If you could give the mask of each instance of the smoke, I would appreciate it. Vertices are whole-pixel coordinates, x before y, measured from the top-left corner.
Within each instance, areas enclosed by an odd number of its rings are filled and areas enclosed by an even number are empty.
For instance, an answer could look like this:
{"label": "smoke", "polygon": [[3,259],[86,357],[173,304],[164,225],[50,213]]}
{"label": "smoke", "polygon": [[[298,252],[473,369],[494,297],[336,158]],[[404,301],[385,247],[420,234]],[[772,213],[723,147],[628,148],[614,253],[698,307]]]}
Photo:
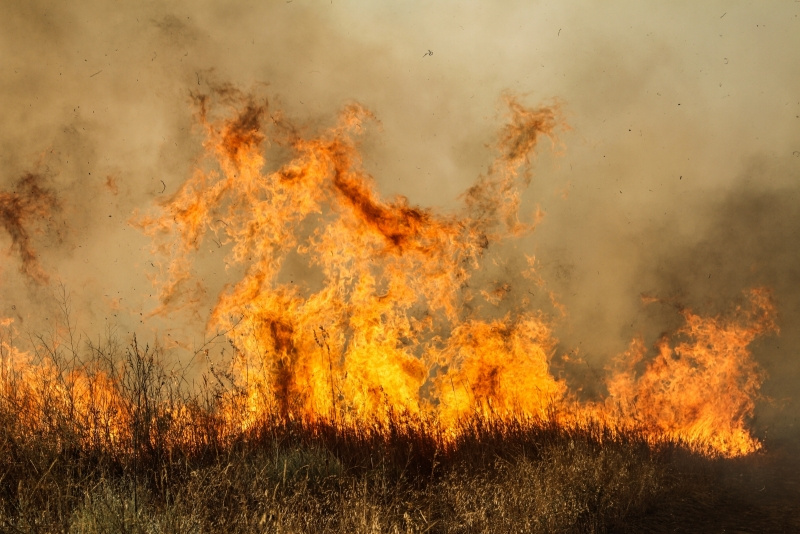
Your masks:
{"label": "smoke", "polygon": [[[577,354],[576,381],[590,393],[604,367],[638,334],[649,344],[680,323],[679,305],[712,314],[736,304],[743,290],[758,286],[773,288],[780,315],[781,335],[762,342],[755,354],[770,376],[764,390],[773,400],[759,405],[762,428],[789,428],[788,413],[800,407],[796,396],[799,304],[797,251],[800,159],[800,3],[734,5],[724,2],[653,4],[562,2],[552,5],[517,2],[470,4],[451,2],[181,2],[52,2],[41,0],[7,5],[0,26],[0,124],[0,211],[3,223],[0,315],[16,318],[32,330],[45,327],[57,309],[52,294],[63,283],[81,332],[92,337],[112,323],[125,332],[169,334],[194,348],[202,343],[206,318],[227,273],[205,270],[207,291],[192,314],[146,318],[159,305],[150,281],[160,267],[149,252],[150,240],[130,224],[132,216],[172,197],[199,161],[203,137],[193,118],[193,97],[224,85],[269,95],[271,105],[300,127],[316,131],[334,124],[339,109],[357,101],[376,116],[380,125],[362,141],[363,164],[384,197],[402,195],[421,209],[456,210],[479,175],[488,174],[508,93],[530,106],[558,101],[571,130],[562,132],[557,150],[541,149],[519,208],[529,221],[544,213],[534,232],[494,253],[498,294],[515,295],[530,255],[544,284],[540,298],[564,307],[552,309],[560,354]],[[20,177],[47,176],[40,195],[20,192]],[[68,229],[44,221],[57,205]],[[642,294],[673,304],[644,304]]]}
{"label": "smoke", "polygon": [[58,209],[59,203],[53,192],[40,184],[42,180],[40,176],[32,174],[26,174],[18,180],[13,191],[7,192],[0,192],[0,225],[8,234],[12,243],[11,251],[19,255],[20,263],[20,272],[34,282],[41,284],[49,282],[48,276],[39,263],[37,255],[31,244],[31,226],[38,230],[38,223],[49,218],[52,212]]}

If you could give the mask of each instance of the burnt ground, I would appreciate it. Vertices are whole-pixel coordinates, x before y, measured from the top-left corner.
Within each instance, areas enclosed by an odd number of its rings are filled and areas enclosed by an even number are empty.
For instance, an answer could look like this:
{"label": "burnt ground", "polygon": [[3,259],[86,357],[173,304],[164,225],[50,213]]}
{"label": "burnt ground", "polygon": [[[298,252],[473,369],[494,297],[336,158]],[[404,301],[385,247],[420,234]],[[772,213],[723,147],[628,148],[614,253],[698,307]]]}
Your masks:
{"label": "burnt ground", "polygon": [[653,510],[646,516],[638,518],[616,532],[625,533],[641,532],[650,533],[765,533],[800,533],[800,441],[787,441],[770,445],[765,450],[739,459],[720,461],[709,475],[713,481],[711,492],[704,491],[686,495]]}

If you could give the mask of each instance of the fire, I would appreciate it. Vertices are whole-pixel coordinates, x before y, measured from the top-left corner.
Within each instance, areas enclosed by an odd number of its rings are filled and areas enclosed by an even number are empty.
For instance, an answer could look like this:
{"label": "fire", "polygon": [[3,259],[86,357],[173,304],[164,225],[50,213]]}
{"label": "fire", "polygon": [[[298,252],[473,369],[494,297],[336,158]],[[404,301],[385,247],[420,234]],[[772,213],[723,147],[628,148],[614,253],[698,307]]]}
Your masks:
{"label": "fire", "polygon": [[[227,265],[243,265],[244,275],[219,296],[208,326],[225,332],[236,351],[234,368],[244,387],[244,428],[271,413],[286,418],[335,420],[343,424],[384,422],[394,413],[433,419],[451,433],[462,419],[478,414],[489,418],[532,417],[544,420],[556,413],[563,424],[598,419],[611,426],[642,429],[654,441],[676,438],[711,454],[740,455],[760,447],[744,426],[763,378],[746,347],[759,335],[775,329],[774,314],[767,292],[752,292],[752,306],[730,319],[700,317],[685,310],[686,325],[678,332],[675,346],[663,339],[657,355],[646,366],[640,363],[647,352],[641,340],[635,340],[608,381],[607,402],[580,405],[549,369],[557,345],[545,314],[524,307],[491,320],[474,301],[497,305],[512,288],[507,284],[472,288],[471,277],[481,269],[486,249],[492,244],[531,230],[538,220],[520,221],[520,190],[530,182],[532,156],[543,137],[557,147],[556,129],[564,126],[557,105],[532,109],[507,96],[508,122],[498,135],[497,158],[464,196],[464,209],[458,214],[442,214],[409,205],[405,198],[381,199],[360,160],[357,139],[376,117],[356,103],[345,107],[334,126],[316,137],[304,137],[279,114],[271,114],[268,104],[226,89],[222,97],[242,103],[232,116],[212,116],[211,96],[196,97],[198,116],[206,136],[207,161],[154,216],[140,218],[137,223],[156,240],[156,252],[169,254],[170,262],[160,286],[164,311],[177,298],[191,299],[196,292],[185,285],[196,278],[189,269],[203,239],[211,235],[228,248]],[[310,274],[304,283],[287,280],[283,270],[289,262],[301,263]],[[265,147],[280,146],[284,161],[267,161]],[[537,274],[528,275],[538,287],[543,285]]]}
{"label": "fire", "polygon": [[14,340],[16,333],[12,319],[0,319],[0,402],[4,403],[3,412],[20,414],[25,416],[15,422],[18,431],[28,437],[53,432],[56,436],[66,428],[72,428],[80,435],[76,438],[86,446],[108,446],[122,451],[130,445],[131,411],[122,397],[119,382],[103,370],[79,365],[64,369],[59,364],[64,362],[55,356],[60,349],[57,339],[53,345],[36,347],[44,356],[35,356],[16,347]]}
{"label": "fire", "polygon": [[608,410],[616,419],[626,424],[641,426],[653,437],[670,436],[687,441],[699,448],[734,456],[757,450],[761,445],[749,433],[746,427],[746,417],[752,415],[754,404],[763,376],[748,350],[750,343],[757,337],[769,332],[777,332],[774,307],[769,293],[763,289],[750,291],[748,306],[736,308],[730,317],[701,317],[688,310],[683,311],[686,324],[676,333],[677,343],[664,336],[657,345],[658,353],[646,366],[640,377],[636,375],[636,369],[647,352],[640,340],[635,340],[620,360],[621,370],[608,380],[609,395]]}
{"label": "fire", "polygon": [[[509,411],[512,403],[526,409],[538,402],[519,395],[515,387],[536,388],[545,397],[559,398],[564,388],[546,373],[553,342],[542,318],[531,314],[521,320],[489,323],[464,315],[465,304],[476,297],[468,282],[489,243],[532,228],[533,222],[519,220],[520,186],[530,179],[530,157],[542,136],[555,141],[554,132],[560,121],[556,107],[529,109],[508,97],[509,123],[500,134],[499,155],[488,171],[465,195],[465,208],[462,214],[443,215],[409,205],[406,198],[382,199],[362,166],[356,139],[375,117],[358,104],[345,107],[335,126],[316,138],[304,139],[282,120],[269,114],[268,104],[248,100],[234,118],[212,119],[207,97],[197,97],[198,115],[207,137],[206,147],[216,170],[196,172],[164,207],[161,216],[141,219],[140,225],[157,239],[158,250],[172,253],[168,274],[161,287],[162,303],[169,304],[193,276],[186,271],[203,238],[212,233],[229,248],[229,264],[245,264],[245,275],[220,296],[210,320],[210,327],[225,330],[239,353],[237,372],[248,382],[249,409],[255,419],[262,410],[277,410],[283,417],[385,420],[390,411],[417,414],[438,404],[443,412],[462,415],[491,402]],[[302,285],[283,279],[282,270],[289,259],[302,262],[319,279],[319,283]],[[268,173],[262,146],[273,142],[289,151],[287,161]],[[491,375],[503,382],[494,388],[482,384]],[[435,392],[424,396],[422,388]]]}
{"label": "fire", "polygon": [[[556,130],[565,127],[557,105],[529,108],[507,95],[507,123],[498,136],[495,161],[463,196],[463,210],[450,214],[413,206],[404,197],[382,198],[360,160],[359,139],[377,117],[359,104],[346,105],[333,126],[316,135],[305,135],[264,101],[227,88],[193,98],[204,137],[205,158],[175,194],[150,214],[133,216],[132,222],[153,238],[154,255],[165,260],[156,282],[162,303],[155,313],[168,314],[184,306],[196,309],[207,293],[196,270],[197,263],[220,261],[234,280],[220,292],[208,317],[207,330],[222,332],[234,350],[231,373],[235,383],[215,406],[231,436],[268,419],[322,421],[343,425],[386,424],[396,417],[435,423],[443,436],[455,436],[467,418],[551,421],[567,426],[597,421],[616,429],[636,429],[654,442],[677,439],[704,453],[734,456],[754,451],[761,445],[746,429],[763,376],[747,347],[759,336],[778,330],[768,290],[752,290],[748,303],[727,316],[702,317],[684,309],[685,327],[660,341],[652,358],[642,339],[635,339],[607,380],[608,396],[604,401],[579,403],[564,380],[554,377],[550,367],[558,347],[548,314],[532,308],[527,292],[546,291],[530,256],[521,283],[483,282],[490,246],[532,230],[543,215],[539,210],[528,219],[520,215],[521,191],[530,183],[534,153],[545,138],[557,149]],[[3,398],[43,404],[42,399],[64,399],[62,410],[81,421],[87,436],[100,436],[113,446],[126,447],[151,412],[172,421],[187,420],[198,407],[178,404],[145,407],[133,401],[142,397],[113,370],[82,367],[66,372],[44,362],[36,364],[6,339],[2,340]],[[54,205],[40,189],[31,189],[41,201],[26,203],[9,193],[0,194],[0,211],[32,273],[38,272],[19,217]],[[224,256],[214,256],[201,246],[212,239]],[[564,310],[551,293],[552,306],[564,316]],[[48,423],[37,414],[32,428]],[[48,384],[49,391],[37,390],[36,384]],[[221,102],[230,112],[218,112]]]}
{"label": "fire", "polygon": [[566,389],[565,384],[550,375],[548,362],[553,351],[555,341],[542,317],[535,315],[526,315],[512,320],[508,317],[490,322],[472,320],[455,328],[442,355],[450,370],[438,379],[439,416],[444,423],[453,426],[460,420],[478,411],[483,417],[497,417],[532,416],[545,421],[549,409],[563,399]]}

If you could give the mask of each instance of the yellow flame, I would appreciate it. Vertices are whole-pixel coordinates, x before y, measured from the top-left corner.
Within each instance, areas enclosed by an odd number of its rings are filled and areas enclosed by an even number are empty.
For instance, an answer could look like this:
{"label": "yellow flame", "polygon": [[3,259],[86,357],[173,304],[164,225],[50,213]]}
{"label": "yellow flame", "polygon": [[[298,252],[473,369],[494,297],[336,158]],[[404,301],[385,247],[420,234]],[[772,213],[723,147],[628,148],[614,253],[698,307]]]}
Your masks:
{"label": "yellow flame", "polygon": [[[202,242],[213,237],[228,255],[223,261],[241,275],[220,294],[208,319],[208,329],[223,331],[236,351],[232,364],[237,386],[222,397],[220,412],[231,436],[269,418],[333,421],[342,425],[386,423],[399,414],[417,421],[434,421],[446,435],[455,435],[465,418],[554,420],[563,425],[598,421],[615,428],[636,428],[654,442],[678,439],[705,453],[733,456],[756,450],[760,445],[745,427],[763,378],[747,347],[758,336],[776,330],[774,308],[768,290],[751,291],[748,306],[737,308],[732,315],[707,318],[684,310],[685,326],[660,342],[652,358],[642,340],[634,340],[607,381],[609,396],[604,402],[578,403],[563,381],[552,376],[550,365],[556,346],[548,316],[532,308],[529,296],[510,300],[511,310],[500,317],[497,306],[519,288],[494,280],[485,287],[472,276],[484,268],[484,256],[492,243],[530,231],[543,214],[539,210],[531,221],[519,220],[520,193],[530,180],[531,160],[540,140],[546,137],[557,147],[554,131],[563,125],[556,106],[529,108],[507,96],[508,121],[498,137],[495,161],[464,195],[464,209],[460,213],[444,214],[410,205],[405,198],[382,199],[360,161],[358,138],[375,117],[360,105],[347,105],[334,126],[315,136],[304,136],[264,102],[226,88],[219,96],[196,96],[197,116],[206,136],[206,159],[176,193],[152,214],[134,220],[153,240],[154,252],[167,260],[158,284],[162,314],[198,301],[206,293],[193,266]],[[86,368],[65,374],[45,364],[33,365],[29,357],[3,340],[3,395],[25,395],[30,403],[46,397],[34,384],[48,384],[91,430],[119,443],[128,440],[136,416],[111,375]],[[521,293],[545,292],[559,312],[566,314],[535,271],[531,255]],[[239,104],[232,116],[216,115],[215,98]],[[287,280],[288,265],[302,265],[306,280]],[[171,418],[192,417],[189,406],[172,406]]]}

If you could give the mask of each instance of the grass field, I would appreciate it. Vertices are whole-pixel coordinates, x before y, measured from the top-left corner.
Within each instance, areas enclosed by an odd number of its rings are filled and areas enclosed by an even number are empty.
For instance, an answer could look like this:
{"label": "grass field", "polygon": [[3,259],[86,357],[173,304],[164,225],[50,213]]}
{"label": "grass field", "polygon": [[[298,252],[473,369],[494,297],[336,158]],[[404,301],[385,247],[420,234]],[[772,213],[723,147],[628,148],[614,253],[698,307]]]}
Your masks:
{"label": "grass field", "polygon": [[[14,355],[9,344],[3,345],[3,371],[0,404],[0,527],[3,532],[226,532],[605,532],[672,531],[718,518],[705,526],[716,532],[726,520],[744,532],[789,532],[797,509],[784,490],[784,503],[773,500],[759,504],[753,497],[772,495],[773,481],[763,481],[772,457],[763,452],[733,460],[707,458],[671,441],[653,447],[635,431],[620,432],[594,424],[568,428],[544,420],[475,418],[465,420],[457,435],[444,436],[435,423],[394,413],[384,423],[347,425],[328,420],[262,419],[242,430],[223,413],[224,377],[211,375],[192,393],[185,389],[181,377],[167,371],[159,360],[161,352],[134,343],[125,348],[112,344],[78,350],[48,347],[23,366],[8,365]],[[749,523],[762,530],[746,530]]]}

